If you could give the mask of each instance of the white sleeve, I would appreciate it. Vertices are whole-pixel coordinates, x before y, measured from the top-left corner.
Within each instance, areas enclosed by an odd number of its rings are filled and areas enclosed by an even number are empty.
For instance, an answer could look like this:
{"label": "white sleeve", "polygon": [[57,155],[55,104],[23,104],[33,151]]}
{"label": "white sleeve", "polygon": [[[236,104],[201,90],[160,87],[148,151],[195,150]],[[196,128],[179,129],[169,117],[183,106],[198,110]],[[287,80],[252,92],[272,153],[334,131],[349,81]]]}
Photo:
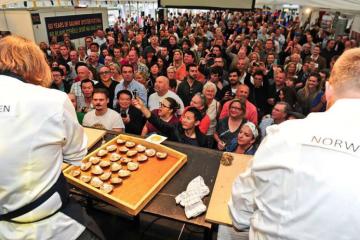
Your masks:
{"label": "white sleeve", "polygon": [[253,178],[251,174],[251,168],[248,168],[244,173],[238,176],[235,180],[233,184],[232,190],[232,194],[230,200],[228,204],[231,217],[233,221],[233,226],[238,229],[244,229],[250,227],[250,219],[254,212],[254,200],[255,186]]}
{"label": "white sleeve", "polygon": [[63,126],[65,139],[65,142],[62,149],[63,153],[64,161],[71,164],[76,165],[80,165],[80,161],[84,158],[87,153],[87,136],[85,135],[83,127],[79,124],[76,115],[75,110],[72,104],[67,97],[64,103],[63,122]]}

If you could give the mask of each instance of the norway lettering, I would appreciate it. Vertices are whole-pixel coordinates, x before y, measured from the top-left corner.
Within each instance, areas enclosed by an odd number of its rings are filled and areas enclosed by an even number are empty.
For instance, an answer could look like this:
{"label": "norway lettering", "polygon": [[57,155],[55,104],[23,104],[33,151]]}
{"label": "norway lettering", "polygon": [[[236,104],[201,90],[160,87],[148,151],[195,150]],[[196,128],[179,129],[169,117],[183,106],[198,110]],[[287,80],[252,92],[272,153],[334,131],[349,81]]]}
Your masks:
{"label": "norway lettering", "polygon": [[311,140],[311,142],[316,144],[319,145],[323,145],[324,147],[328,147],[337,148],[340,150],[344,150],[349,151],[355,153],[360,149],[360,145],[340,139],[336,139],[328,137],[313,136]]}

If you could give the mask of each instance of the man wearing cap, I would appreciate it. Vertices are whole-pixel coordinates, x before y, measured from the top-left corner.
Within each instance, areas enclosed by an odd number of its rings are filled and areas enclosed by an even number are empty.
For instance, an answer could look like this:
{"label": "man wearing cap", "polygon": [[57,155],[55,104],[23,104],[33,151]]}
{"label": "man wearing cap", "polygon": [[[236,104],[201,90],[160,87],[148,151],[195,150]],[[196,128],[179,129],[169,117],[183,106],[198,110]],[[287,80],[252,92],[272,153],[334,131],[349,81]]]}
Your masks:
{"label": "man wearing cap", "polygon": [[233,185],[229,207],[234,227],[240,230],[249,228],[249,240],[263,239],[324,239],[328,240],[349,239],[357,239],[359,235],[360,214],[360,192],[358,188],[360,161],[360,141],[358,128],[360,119],[360,48],[345,51],[336,62],[332,70],[330,78],[326,85],[327,111],[323,113],[312,113],[305,119],[289,121],[268,128],[268,135],[262,143],[255,155],[249,168],[236,179]]}

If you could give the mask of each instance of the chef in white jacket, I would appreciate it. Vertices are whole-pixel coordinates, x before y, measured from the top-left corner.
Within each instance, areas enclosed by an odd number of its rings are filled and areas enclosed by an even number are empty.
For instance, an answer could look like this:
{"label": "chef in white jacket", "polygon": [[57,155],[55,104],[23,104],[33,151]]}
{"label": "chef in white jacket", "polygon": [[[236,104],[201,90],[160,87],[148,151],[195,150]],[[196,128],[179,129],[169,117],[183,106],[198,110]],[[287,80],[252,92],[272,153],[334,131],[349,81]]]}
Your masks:
{"label": "chef in white jacket", "polygon": [[61,172],[61,168],[63,160],[71,164],[78,165],[87,152],[87,141],[82,128],[77,121],[74,109],[66,94],[56,90],[45,88],[50,85],[51,77],[51,72],[40,49],[32,42],[19,37],[10,36],[0,40],[0,182],[0,239],[24,240],[31,239],[41,240],[45,239],[62,240],[81,239],[85,236],[89,239],[98,239],[93,232],[98,232],[97,227],[90,229],[94,223],[86,214],[80,206],[69,200],[66,183]]}
{"label": "chef in white jacket", "polygon": [[345,51],[335,64],[329,80],[326,85],[327,111],[323,113],[312,113],[306,119],[287,121],[279,125],[270,126],[267,130],[267,136],[257,151],[250,168],[236,179],[233,185],[231,198],[229,205],[234,227],[241,230],[249,228],[249,240],[268,239],[330,240],[353,239],[359,239],[360,233],[360,137],[360,48]]}

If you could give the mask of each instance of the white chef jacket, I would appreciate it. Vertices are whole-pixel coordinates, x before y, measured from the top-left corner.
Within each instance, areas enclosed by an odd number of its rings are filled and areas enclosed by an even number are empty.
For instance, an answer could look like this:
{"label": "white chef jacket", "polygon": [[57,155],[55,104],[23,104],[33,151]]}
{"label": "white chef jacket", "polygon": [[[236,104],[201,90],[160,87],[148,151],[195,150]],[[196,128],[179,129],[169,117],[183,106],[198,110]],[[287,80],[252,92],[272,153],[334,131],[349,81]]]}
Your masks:
{"label": "white chef jacket", "polygon": [[337,101],[329,110],[323,113],[312,113],[304,120],[291,120],[278,125],[268,127],[268,134],[255,154],[251,167],[234,181],[232,192],[232,198],[228,203],[234,226],[240,229],[250,226],[249,240],[269,239],[329,240],[358,239],[360,234],[360,124],[360,99],[343,99]]}
{"label": "white chef jacket", "polygon": [[[0,214],[5,214],[15,210],[35,200],[49,189],[57,180],[61,172],[61,167],[63,160],[73,164],[80,164],[80,160],[86,155],[87,140],[82,128],[78,123],[73,106],[65,93],[55,90],[29,84],[8,76],[0,75],[0,190]],[[62,213],[59,212],[49,218],[37,222],[26,224],[18,224],[4,221],[0,221],[0,239],[24,240],[31,239],[41,240],[45,239],[66,240],[76,239],[84,230],[84,226]],[[44,203],[32,211],[15,219],[17,221],[27,222],[37,220],[54,213],[61,205],[60,195],[56,193]]]}

